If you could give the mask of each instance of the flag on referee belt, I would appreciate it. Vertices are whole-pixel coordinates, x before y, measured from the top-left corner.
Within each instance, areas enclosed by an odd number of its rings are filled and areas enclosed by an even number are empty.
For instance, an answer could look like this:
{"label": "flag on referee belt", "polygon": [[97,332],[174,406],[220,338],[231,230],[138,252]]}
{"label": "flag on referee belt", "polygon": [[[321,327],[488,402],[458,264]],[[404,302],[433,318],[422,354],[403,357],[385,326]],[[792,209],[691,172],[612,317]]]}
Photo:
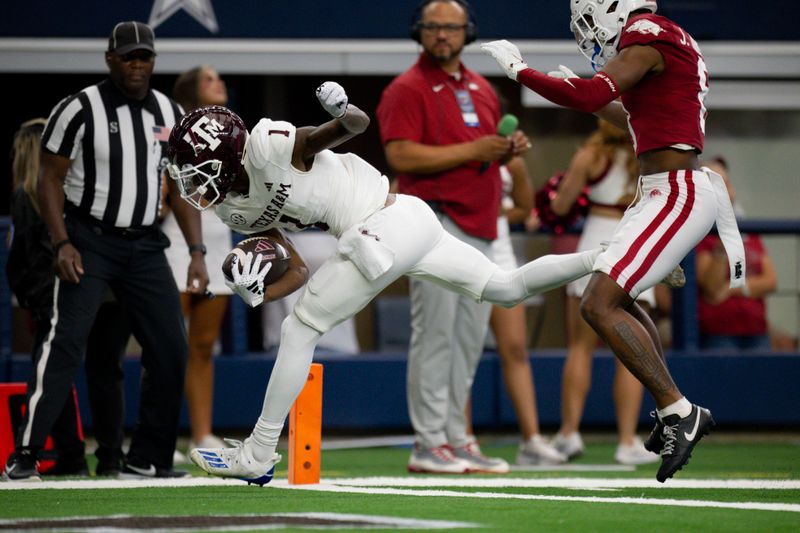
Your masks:
{"label": "flag on referee belt", "polygon": [[164,126],[153,126],[153,130],[155,141],[168,142],[171,128]]}

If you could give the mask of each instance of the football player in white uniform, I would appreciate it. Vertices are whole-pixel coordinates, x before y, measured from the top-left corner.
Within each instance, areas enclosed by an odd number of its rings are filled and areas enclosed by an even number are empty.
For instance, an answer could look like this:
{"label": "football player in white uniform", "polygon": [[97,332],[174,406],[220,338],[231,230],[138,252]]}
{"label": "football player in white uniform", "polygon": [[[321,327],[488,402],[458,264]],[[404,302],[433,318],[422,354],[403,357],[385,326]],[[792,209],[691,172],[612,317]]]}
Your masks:
{"label": "football player in white uniform", "polygon": [[[251,235],[267,235],[286,245],[292,255],[288,272],[265,288],[263,280],[270,267],[259,255],[233,265],[233,290],[253,307],[266,299],[277,299],[304,287],[298,302],[283,324],[278,354],[268,385],[261,414],[251,435],[243,442],[231,441],[233,448],[191,450],[191,459],[208,473],[263,484],[270,480],[280,456],[274,452],[289,409],[306,381],[316,343],[324,332],[358,312],[378,293],[403,274],[423,278],[479,300],[510,307],[531,296],[556,287],[590,273],[600,249],[574,254],[545,256],[511,271],[502,270],[483,254],[446,232],[427,204],[415,197],[389,193],[388,179],[357,155],[333,153],[330,149],[366,130],[369,116],[349,102],[343,87],[334,82],[326,82],[317,89],[317,99],[333,119],[319,126],[298,128],[287,122],[262,119],[249,134],[240,118],[226,108],[215,106],[200,108],[184,116],[171,132],[169,175],[179,182],[183,198],[199,209],[214,204],[217,215],[236,232]],[[339,239],[338,251],[310,278],[302,260],[282,230],[297,231],[311,226],[321,227]]]}

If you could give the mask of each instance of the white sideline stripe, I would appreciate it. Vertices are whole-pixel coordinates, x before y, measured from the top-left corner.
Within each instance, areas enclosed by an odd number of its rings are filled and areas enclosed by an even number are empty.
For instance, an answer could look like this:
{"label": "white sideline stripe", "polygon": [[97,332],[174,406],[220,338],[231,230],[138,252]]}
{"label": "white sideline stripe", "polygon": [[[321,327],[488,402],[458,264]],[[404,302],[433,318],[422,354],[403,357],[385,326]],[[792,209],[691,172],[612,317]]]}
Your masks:
{"label": "white sideline stripe", "polygon": [[636,470],[636,467],[631,465],[609,464],[562,464],[560,465],[552,465],[548,466],[540,465],[511,465],[509,469],[513,472],[606,472],[632,472]]}
{"label": "white sideline stripe", "polygon": [[31,481],[18,481],[0,482],[0,490],[43,489],[115,489],[179,487],[226,486],[234,486],[241,487],[244,482],[240,480],[206,476],[200,477],[125,480],[113,479],[94,480],[90,479],[82,480],[48,481],[39,482]]}
{"label": "white sideline stripe", "polygon": [[328,484],[310,485],[298,485],[278,484],[276,488],[284,489],[347,493],[359,493],[373,495],[377,494],[403,496],[446,497],[487,499],[508,499],[531,500],[562,501],[596,503],[651,505],[664,506],[738,509],[789,512],[800,513],[800,504],[765,503],[755,502],[727,502],[715,501],[620,497],[616,498],[598,497],[537,495],[479,492],[463,492],[443,490],[415,490],[369,487],[348,487]]}
{"label": "white sideline stripe", "polygon": [[653,479],[582,478],[524,478],[502,477],[473,478],[469,477],[443,477],[428,476],[424,477],[384,477],[336,478],[323,480],[324,483],[335,485],[371,487],[377,486],[414,487],[502,488],[578,488],[583,489],[618,488],[736,489],[765,490],[792,489],[800,489],[800,480],[769,480],[739,479],[716,480],[698,479],[671,479],[664,483],[660,483]]}
{"label": "white sideline stripe", "polygon": [[[800,489],[800,480],[762,480],[740,479],[719,480],[689,479],[670,480],[664,484],[648,479],[560,478],[517,478],[504,476],[487,478],[463,477],[414,476],[410,477],[323,478],[322,485],[290,486],[286,479],[276,480],[266,486],[282,488],[310,488],[322,486],[359,487],[410,487],[497,488],[561,488],[590,490],[636,488],[717,489],[783,490]],[[52,481],[0,482],[0,490],[71,489],[117,489],[171,487],[242,486],[242,480],[205,476],[181,478],[120,480],[116,479],[95,479]]]}
{"label": "white sideline stripe", "polygon": [[321,445],[321,450],[334,450],[364,448],[386,447],[395,446],[410,446],[414,444],[414,435],[395,435],[389,436],[366,438],[338,439],[334,440],[327,440],[323,439]]}

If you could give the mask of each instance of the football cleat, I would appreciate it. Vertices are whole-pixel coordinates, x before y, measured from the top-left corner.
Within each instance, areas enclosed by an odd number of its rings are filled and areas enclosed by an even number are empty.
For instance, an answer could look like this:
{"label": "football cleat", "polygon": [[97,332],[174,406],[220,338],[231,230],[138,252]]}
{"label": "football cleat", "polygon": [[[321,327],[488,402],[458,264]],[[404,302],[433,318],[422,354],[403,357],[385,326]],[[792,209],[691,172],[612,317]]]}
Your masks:
{"label": "football cleat", "polygon": [[657,480],[662,483],[671,477],[689,461],[693,449],[703,436],[708,434],[715,425],[713,418],[709,410],[693,404],[690,416],[682,418],[676,414],[663,417],[663,448],[661,452],[662,463],[657,474]]}
{"label": "football cleat", "polygon": [[664,426],[662,422],[657,416],[655,411],[651,411],[650,416],[656,420],[655,425],[650,434],[644,442],[644,448],[652,453],[659,454],[663,448],[664,442],[663,430]]}
{"label": "football cleat", "polygon": [[121,469],[118,475],[118,479],[137,479],[160,478],[178,478],[185,477],[189,475],[187,471],[168,468],[157,467],[147,461],[134,456],[128,456],[123,460]]}
{"label": "football cleat", "polygon": [[228,448],[195,448],[190,451],[190,459],[204,471],[212,475],[240,479],[250,484],[255,484],[262,486],[272,480],[274,475],[274,465],[281,461],[281,455],[275,453],[269,461],[259,462],[252,456],[248,440],[242,441],[231,439],[223,439],[232,447]]}
{"label": "football cleat", "polygon": [[26,448],[22,448],[9,455],[5,468],[2,473],[2,481],[41,481],[41,477],[37,469],[37,453],[30,449]]}

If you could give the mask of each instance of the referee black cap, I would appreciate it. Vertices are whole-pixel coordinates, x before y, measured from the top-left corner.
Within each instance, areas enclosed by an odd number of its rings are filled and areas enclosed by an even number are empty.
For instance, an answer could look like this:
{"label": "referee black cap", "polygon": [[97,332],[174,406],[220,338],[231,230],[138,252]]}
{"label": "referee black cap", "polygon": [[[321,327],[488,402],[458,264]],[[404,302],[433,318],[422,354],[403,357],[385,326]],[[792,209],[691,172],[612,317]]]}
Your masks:
{"label": "referee black cap", "polygon": [[154,44],[154,33],[151,27],[144,23],[137,21],[127,21],[118,23],[113,29],[109,39],[108,51],[123,55],[138,49],[143,49],[155,53]]}

